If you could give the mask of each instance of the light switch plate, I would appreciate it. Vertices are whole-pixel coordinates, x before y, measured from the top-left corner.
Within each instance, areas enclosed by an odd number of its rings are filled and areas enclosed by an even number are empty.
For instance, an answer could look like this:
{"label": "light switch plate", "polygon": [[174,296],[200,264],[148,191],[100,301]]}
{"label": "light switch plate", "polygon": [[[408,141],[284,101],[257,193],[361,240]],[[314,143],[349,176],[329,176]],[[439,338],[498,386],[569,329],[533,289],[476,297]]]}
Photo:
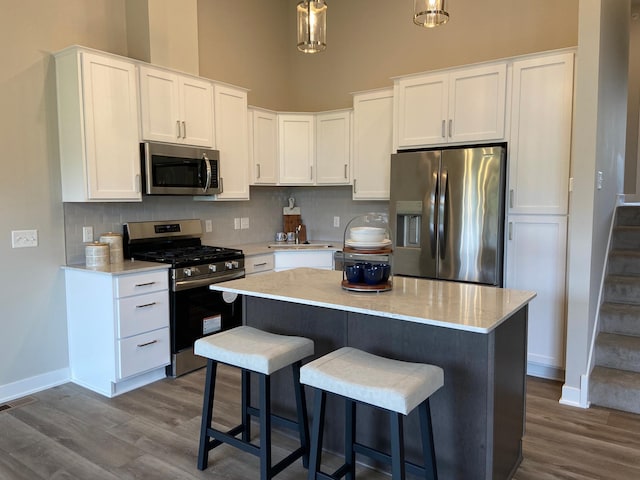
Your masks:
{"label": "light switch plate", "polygon": [[83,238],[83,242],[87,243],[89,242],[93,242],[94,238],[93,233],[93,227],[91,226],[83,226],[82,231]]}
{"label": "light switch plate", "polygon": [[32,230],[17,230],[11,232],[12,236],[12,248],[37,247],[38,245],[38,231],[34,229]]}
{"label": "light switch plate", "polygon": [[212,232],[212,220],[208,219],[209,220],[205,220],[205,232]]}
{"label": "light switch plate", "polygon": [[336,228],[340,227],[340,217],[338,216],[334,216],[333,219],[333,226]]}
{"label": "light switch plate", "polygon": [[241,220],[241,229],[248,229],[249,227],[249,218],[247,217],[242,217]]}
{"label": "light switch plate", "polygon": [[241,225],[241,223],[240,218],[234,218],[234,229],[236,230],[240,229]]}

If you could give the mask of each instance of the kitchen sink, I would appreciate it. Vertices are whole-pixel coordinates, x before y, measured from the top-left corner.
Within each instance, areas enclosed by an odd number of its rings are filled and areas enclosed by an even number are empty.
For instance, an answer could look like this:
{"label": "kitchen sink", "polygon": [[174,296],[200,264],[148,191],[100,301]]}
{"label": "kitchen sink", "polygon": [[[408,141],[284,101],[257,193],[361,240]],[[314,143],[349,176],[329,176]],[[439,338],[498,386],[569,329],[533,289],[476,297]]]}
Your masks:
{"label": "kitchen sink", "polygon": [[272,243],[268,245],[269,248],[278,249],[284,249],[288,250],[293,249],[312,249],[327,248],[331,248],[333,245],[329,243],[312,243],[314,242],[297,244],[293,243],[287,243],[284,242],[280,243]]}

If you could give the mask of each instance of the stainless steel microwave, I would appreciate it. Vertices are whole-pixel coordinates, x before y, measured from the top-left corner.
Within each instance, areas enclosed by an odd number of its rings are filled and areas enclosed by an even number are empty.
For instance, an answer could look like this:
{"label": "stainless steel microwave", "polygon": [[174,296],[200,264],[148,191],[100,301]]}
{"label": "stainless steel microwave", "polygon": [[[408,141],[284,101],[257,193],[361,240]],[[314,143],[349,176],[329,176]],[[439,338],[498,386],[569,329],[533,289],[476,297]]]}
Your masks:
{"label": "stainless steel microwave", "polygon": [[219,151],[205,148],[177,145],[146,142],[141,144],[141,149],[144,192],[148,195],[214,195],[222,192],[220,173]]}

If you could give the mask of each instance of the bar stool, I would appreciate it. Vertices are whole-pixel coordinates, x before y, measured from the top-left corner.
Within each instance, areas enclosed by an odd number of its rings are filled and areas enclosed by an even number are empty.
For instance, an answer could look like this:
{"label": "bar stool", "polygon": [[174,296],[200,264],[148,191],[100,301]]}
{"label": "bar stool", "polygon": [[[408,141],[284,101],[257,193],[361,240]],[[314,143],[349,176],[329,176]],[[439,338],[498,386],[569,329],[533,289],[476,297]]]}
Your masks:
{"label": "bar stool", "polygon": [[[226,443],[260,458],[260,480],[269,480],[296,460],[302,457],[304,467],[308,467],[308,436],[307,415],[304,391],[299,382],[301,360],[313,354],[315,345],[312,340],[306,338],[272,334],[247,326],[242,326],[196,340],[193,350],[196,354],[207,358],[207,365],[197,469],[204,470],[208,466],[208,452],[222,443]],[[241,406],[242,423],[225,432],[212,427],[216,370],[218,362],[241,368],[242,397]],[[297,407],[297,422],[271,413],[270,384],[270,374],[288,366],[292,366],[294,387]],[[272,466],[271,455],[271,427],[272,423],[299,431],[300,447],[276,464]],[[257,373],[259,380],[259,408],[250,407],[250,372]],[[259,447],[250,442],[250,423],[251,415],[259,417]]]}
{"label": "bar stool", "polygon": [[[405,470],[428,479],[437,480],[437,472],[430,410],[429,397],[444,385],[444,373],[440,367],[425,364],[404,362],[385,358],[345,346],[305,365],[301,370],[301,383],[315,388],[312,432],[308,480],[337,479],[344,477],[351,480],[355,479],[355,453],[362,454],[371,458],[391,465],[393,480],[405,479]],[[342,396],[345,400],[345,463],[332,474],[320,472],[326,392]],[[356,402],[368,404],[388,412],[390,420],[391,455],[356,442]],[[424,467],[404,460],[403,418],[417,407],[419,414],[424,462]]]}

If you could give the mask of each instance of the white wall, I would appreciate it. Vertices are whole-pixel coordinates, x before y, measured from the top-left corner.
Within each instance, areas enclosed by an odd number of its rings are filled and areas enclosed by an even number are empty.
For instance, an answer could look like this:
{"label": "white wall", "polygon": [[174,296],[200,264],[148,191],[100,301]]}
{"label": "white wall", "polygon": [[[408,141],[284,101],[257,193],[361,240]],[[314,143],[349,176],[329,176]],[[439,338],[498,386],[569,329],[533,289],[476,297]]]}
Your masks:
{"label": "white wall", "polygon": [[[568,309],[566,374],[562,403],[586,406],[586,392],[581,389],[582,376],[586,374],[588,356],[600,299],[599,294],[603,273],[610,222],[615,208],[618,193],[622,193],[622,178],[624,167],[627,91],[630,0],[580,0],[576,98],[573,129],[573,146],[571,174],[574,179],[574,189],[570,203],[568,269]],[[595,190],[595,171],[603,171],[604,183],[602,190]]]}

